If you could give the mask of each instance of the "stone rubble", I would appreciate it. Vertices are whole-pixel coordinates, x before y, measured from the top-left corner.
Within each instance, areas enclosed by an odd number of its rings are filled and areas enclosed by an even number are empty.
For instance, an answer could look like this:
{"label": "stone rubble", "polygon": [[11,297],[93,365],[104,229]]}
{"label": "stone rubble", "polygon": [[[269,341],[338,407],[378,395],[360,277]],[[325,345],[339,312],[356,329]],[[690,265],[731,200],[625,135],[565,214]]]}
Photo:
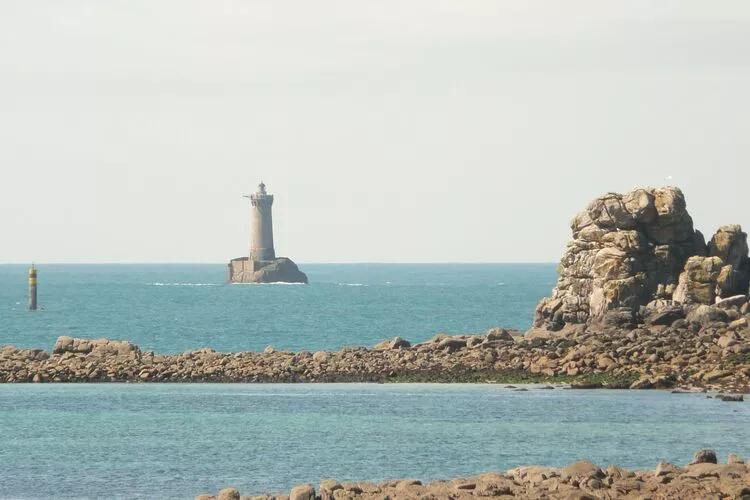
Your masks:
{"label": "stone rubble", "polygon": [[433,481],[425,484],[417,480],[402,479],[379,482],[341,482],[330,479],[321,481],[317,490],[310,484],[295,486],[289,493],[240,496],[240,492],[233,488],[223,489],[217,497],[207,494],[197,496],[195,500],[340,500],[344,499],[379,500],[419,499],[424,500],[450,499],[455,500],[482,497],[561,500],[658,499],[702,500],[709,498],[750,500],[750,466],[736,455],[730,455],[726,464],[718,464],[714,450],[701,450],[695,453],[692,463],[682,467],[662,461],[652,470],[631,471],[615,465],[603,468],[587,460],[578,461],[561,468],[534,466],[521,466],[504,472],[489,472],[472,477]]}
{"label": "stone rubble", "polygon": [[[441,382],[564,383],[582,387],[651,388],[677,388],[738,394],[750,392],[750,313],[742,314],[748,302],[725,309],[694,310],[686,315],[681,309],[646,318],[647,323],[631,329],[600,324],[582,325],[556,332],[534,329],[523,335],[517,331],[495,328],[481,335],[451,336],[440,334],[428,341],[413,345],[400,337],[379,343],[375,348],[348,347],[332,352],[283,352],[269,347],[262,352],[222,353],[206,348],[173,355],[156,355],[129,342],[77,339],[63,336],[58,339],[51,353],[38,349],[27,349],[5,346],[0,349],[0,382],[390,382],[408,381]],[[717,321],[716,311],[724,315]]]}

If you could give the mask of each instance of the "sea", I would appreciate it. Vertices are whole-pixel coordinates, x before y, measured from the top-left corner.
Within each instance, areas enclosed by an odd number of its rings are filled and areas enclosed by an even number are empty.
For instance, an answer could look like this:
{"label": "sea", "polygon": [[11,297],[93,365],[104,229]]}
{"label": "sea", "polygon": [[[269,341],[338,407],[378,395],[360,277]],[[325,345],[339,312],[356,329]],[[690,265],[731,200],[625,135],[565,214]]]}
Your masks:
{"label": "sea", "polygon": [[[633,468],[653,468],[661,459],[684,465],[698,448],[711,447],[724,459],[731,452],[750,457],[750,406],[746,403],[724,403],[700,393],[672,394],[668,391],[594,391],[487,384],[0,384],[0,499],[187,499],[234,485],[244,494],[287,491],[292,485],[334,478],[341,481],[410,478],[426,481],[504,470],[523,464],[560,466],[581,458]],[[39,301],[43,311],[26,312],[26,266],[0,266],[0,344],[50,349],[58,335],[127,339],[158,353],[173,353],[208,346],[224,351],[259,350],[270,344],[279,349],[329,350],[347,346],[368,346],[397,334],[417,343],[439,333],[476,333],[497,326],[527,329],[536,302],[551,290],[556,278],[553,264],[347,265],[302,265],[311,285],[226,285],[223,265],[45,265],[39,267]]]}
{"label": "sea", "polygon": [[132,265],[38,265],[38,302],[43,311],[31,315],[27,310],[27,266],[0,265],[0,344],[51,349],[58,335],[129,340],[158,354],[177,353],[208,346],[223,352],[260,351],[270,344],[278,350],[336,350],[346,346],[371,346],[384,339],[400,336],[412,342],[424,341],[439,333],[482,333],[495,326],[528,330],[536,303],[553,288],[556,279],[555,264],[301,264],[311,284],[254,284],[228,285],[226,265],[136,264]]}

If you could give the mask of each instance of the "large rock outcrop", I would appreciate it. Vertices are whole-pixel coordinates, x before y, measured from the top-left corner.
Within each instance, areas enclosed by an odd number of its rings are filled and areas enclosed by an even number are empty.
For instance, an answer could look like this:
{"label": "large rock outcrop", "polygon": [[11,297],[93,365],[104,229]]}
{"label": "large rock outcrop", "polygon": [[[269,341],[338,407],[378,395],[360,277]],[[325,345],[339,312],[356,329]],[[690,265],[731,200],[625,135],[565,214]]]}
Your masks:
{"label": "large rock outcrop", "polygon": [[560,276],[551,296],[542,300],[535,311],[534,326],[556,331],[568,324],[578,324],[609,318],[620,318],[614,321],[628,321],[636,315],[642,306],[668,307],[674,304],[712,304],[719,298],[747,293],[750,277],[747,236],[738,225],[724,226],[715,234],[707,246],[701,232],[694,229],[692,219],[687,210],[684,194],[676,187],[659,188],[637,188],[625,194],[609,193],[592,201],[584,211],[575,216],[571,223],[573,239],[569,244],[558,269]]}
{"label": "large rock outcrop", "polygon": [[234,283],[308,283],[308,278],[291,259],[283,257],[268,261],[256,261],[246,258],[233,259],[228,266],[229,277],[228,282]]}

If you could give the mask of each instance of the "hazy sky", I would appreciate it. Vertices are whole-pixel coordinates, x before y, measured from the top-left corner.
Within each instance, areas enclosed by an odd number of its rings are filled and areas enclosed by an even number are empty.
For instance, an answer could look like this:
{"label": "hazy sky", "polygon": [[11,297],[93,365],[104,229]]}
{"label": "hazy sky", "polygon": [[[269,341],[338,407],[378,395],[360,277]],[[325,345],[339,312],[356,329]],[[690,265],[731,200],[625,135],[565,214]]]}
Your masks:
{"label": "hazy sky", "polygon": [[662,0],[367,0],[204,0],[3,0],[0,7],[0,262],[172,262],[220,262],[248,253],[249,205],[243,197],[263,179],[276,197],[274,212],[276,250],[300,262],[557,261],[570,235],[568,221],[596,194],[644,185],[676,184],[684,189],[696,226],[709,236],[720,224],[739,223],[750,229],[750,1]]}

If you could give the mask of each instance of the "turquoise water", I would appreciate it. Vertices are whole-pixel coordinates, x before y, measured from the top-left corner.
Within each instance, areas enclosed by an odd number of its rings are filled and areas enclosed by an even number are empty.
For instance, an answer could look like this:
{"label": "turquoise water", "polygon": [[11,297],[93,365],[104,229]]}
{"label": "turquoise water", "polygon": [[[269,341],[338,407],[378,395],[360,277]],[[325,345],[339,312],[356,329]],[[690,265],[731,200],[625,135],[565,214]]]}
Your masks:
{"label": "turquoise water", "polygon": [[[662,392],[539,390],[519,392],[488,385],[137,385],[0,385],[0,498],[188,498],[232,484],[245,492],[276,491],[328,477],[347,480],[411,477],[425,480],[501,470],[525,463],[559,466],[582,457],[634,467],[653,467],[661,458],[683,464],[701,446],[750,456],[750,406],[706,399],[704,395],[673,395]],[[156,352],[169,353],[209,346],[224,351],[259,350],[270,344],[282,349],[335,349],[347,345],[370,345],[396,334],[418,342],[439,332],[470,333],[499,325],[527,329],[536,302],[550,291],[556,278],[553,265],[485,265],[305,265],[311,285],[225,285],[223,265],[49,265],[40,267],[40,303],[46,310],[36,314],[26,312],[26,266],[0,266],[0,344],[50,348],[58,335],[128,339]]]}
{"label": "turquoise water", "polygon": [[671,394],[659,391],[588,391],[532,389],[522,393],[491,385],[379,385],[375,384],[287,385],[196,384],[176,385],[100,385],[0,385],[0,498],[188,498],[232,484],[246,493],[283,490],[294,484],[331,477],[341,480],[380,480],[405,477],[427,480],[505,469],[525,463],[559,466],[584,456],[601,464],[616,463],[635,468],[653,468],[661,458],[684,465],[699,447],[714,447],[723,460],[729,452],[750,456],[750,404],[725,403],[697,394]]}
{"label": "turquoise water", "polygon": [[0,265],[0,344],[50,349],[58,335],[129,340],[158,353],[173,353],[208,346],[223,351],[261,350],[270,343],[278,349],[332,350],[347,345],[371,346],[381,340],[399,335],[413,341],[424,341],[439,332],[473,334],[497,326],[528,329],[537,301],[552,290],[556,277],[554,264],[403,264],[301,265],[310,278],[311,285],[225,285],[226,269],[223,265],[171,265],[44,265],[39,267],[39,303],[46,310],[36,314],[26,312],[27,266]]}

